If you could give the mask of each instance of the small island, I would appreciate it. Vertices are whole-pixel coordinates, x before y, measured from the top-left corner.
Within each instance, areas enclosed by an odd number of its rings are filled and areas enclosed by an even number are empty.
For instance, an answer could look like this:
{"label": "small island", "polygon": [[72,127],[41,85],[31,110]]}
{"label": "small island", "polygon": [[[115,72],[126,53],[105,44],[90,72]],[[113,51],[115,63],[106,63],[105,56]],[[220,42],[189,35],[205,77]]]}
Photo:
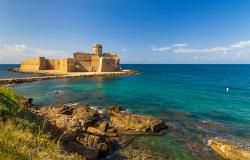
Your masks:
{"label": "small island", "polygon": [[32,74],[39,74],[43,76],[37,76],[17,78],[0,78],[0,84],[5,84],[18,83],[40,81],[44,80],[57,79],[79,77],[102,76],[116,76],[137,74],[139,72],[132,70],[122,70],[120,64],[120,57],[115,53],[103,53],[102,46],[101,44],[94,44],[92,47],[92,53],[85,52],[85,51],[73,53],[73,58],[46,59],[45,57],[39,57],[31,59],[26,59],[21,62],[20,68],[15,68],[9,69],[9,71],[21,73]]}

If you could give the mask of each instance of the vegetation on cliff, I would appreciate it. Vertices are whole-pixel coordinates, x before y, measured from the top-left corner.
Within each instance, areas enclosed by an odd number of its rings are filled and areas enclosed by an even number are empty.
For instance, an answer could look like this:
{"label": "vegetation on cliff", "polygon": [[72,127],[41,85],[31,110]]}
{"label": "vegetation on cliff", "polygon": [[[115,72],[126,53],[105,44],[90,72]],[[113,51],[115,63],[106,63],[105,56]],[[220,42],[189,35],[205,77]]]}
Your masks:
{"label": "vegetation on cliff", "polygon": [[76,155],[69,154],[62,150],[53,138],[51,138],[50,133],[43,133],[44,125],[39,122],[27,111],[25,107],[25,103],[24,99],[20,97],[13,91],[7,88],[0,86],[0,159],[19,159],[23,160],[28,159],[73,159],[77,157]]}

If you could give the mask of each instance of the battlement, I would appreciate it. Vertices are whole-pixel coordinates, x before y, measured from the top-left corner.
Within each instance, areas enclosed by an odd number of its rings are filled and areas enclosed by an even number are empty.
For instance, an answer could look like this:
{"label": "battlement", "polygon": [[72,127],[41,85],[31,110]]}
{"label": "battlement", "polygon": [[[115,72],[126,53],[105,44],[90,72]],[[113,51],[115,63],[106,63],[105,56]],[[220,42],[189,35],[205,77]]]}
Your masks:
{"label": "battlement", "polygon": [[92,47],[92,53],[82,52],[77,52],[73,53],[73,58],[48,59],[44,57],[40,57],[31,59],[22,60],[20,70],[23,71],[33,72],[41,70],[52,70],[64,72],[109,72],[120,71],[120,59],[117,53],[102,53],[102,45],[98,44],[94,44]]}

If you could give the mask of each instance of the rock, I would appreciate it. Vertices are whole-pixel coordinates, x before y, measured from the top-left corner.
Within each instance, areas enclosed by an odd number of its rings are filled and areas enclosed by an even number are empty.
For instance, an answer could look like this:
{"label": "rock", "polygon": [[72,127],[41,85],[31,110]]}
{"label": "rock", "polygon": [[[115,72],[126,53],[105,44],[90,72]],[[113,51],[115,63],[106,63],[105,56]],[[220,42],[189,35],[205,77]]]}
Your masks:
{"label": "rock", "polygon": [[[38,110],[33,111],[37,116],[42,117],[46,119],[50,122],[50,131],[53,131],[54,135],[56,132],[59,140],[63,143],[64,147],[71,151],[79,153],[80,155],[84,155],[87,159],[93,159],[102,158],[112,151],[114,151],[117,147],[121,146],[123,139],[117,136],[117,132],[129,131],[141,133],[142,132],[156,132],[167,126],[161,121],[153,117],[149,116],[137,115],[129,113],[121,112],[121,107],[117,106],[114,106],[107,110],[107,112],[102,113],[83,104],[79,104],[75,106],[68,106],[58,104],[60,105],[54,105],[43,107]],[[128,142],[129,140],[125,140]]]}
{"label": "rock", "polygon": [[82,125],[90,123],[95,123],[93,122],[97,121],[98,117],[98,112],[83,104],[80,104],[76,106],[73,110],[73,114],[72,114],[74,118],[79,120],[80,122],[81,120]]}
{"label": "rock", "polygon": [[105,121],[103,122],[101,122],[98,127],[101,131],[106,132],[109,126],[107,122]]}
{"label": "rock", "polygon": [[138,160],[164,160],[168,159],[168,157],[160,153],[151,151],[147,149],[139,147],[140,146],[130,145],[129,146],[124,148],[120,150],[118,155],[114,158],[117,159],[121,159]]}
{"label": "rock", "polygon": [[90,127],[88,127],[87,129],[87,133],[88,132],[92,134],[100,135],[104,136],[105,134],[105,132],[104,132],[98,128]]}
{"label": "rock", "polygon": [[72,113],[72,108],[64,105],[58,104],[57,105],[45,106],[41,108],[40,108],[39,112],[47,116],[48,117],[56,117],[60,114],[68,115],[68,116],[72,115],[69,113]]}
{"label": "rock", "polygon": [[82,134],[84,135],[79,136],[78,141],[81,145],[82,144],[85,148],[95,150],[107,151],[108,149],[108,147],[104,140],[105,139],[102,139],[99,137],[95,135],[86,134]]}
{"label": "rock", "polygon": [[250,150],[245,149],[235,145],[229,143],[224,140],[217,139],[213,138],[214,139],[209,140],[209,144],[214,151],[225,159],[230,160],[250,160]]}
{"label": "rock", "polygon": [[74,141],[75,137],[76,139],[77,134],[74,132],[70,132],[66,131],[61,135],[60,140],[61,141],[65,142],[66,141]]}
{"label": "rock", "polygon": [[69,117],[66,115],[61,115],[57,117],[50,117],[52,121],[53,119],[55,123],[55,125],[56,127],[62,129],[67,129],[69,122]]}
{"label": "rock", "polygon": [[105,132],[102,130],[98,128],[92,127],[88,127],[87,130],[87,132],[92,134],[97,135],[103,136],[114,137],[118,135],[114,132]]}
{"label": "rock", "polygon": [[82,145],[78,144],[74,142],[69,142],[65,144],[64,145],[64,146],[67,150],[71,152],[75,152],[81,155],[85,155],[83,156],[88,160],[94,160],[98,159],[99,154],[99,150],[93,149],[89,149],[87,148]]}
{"label": "rock", "polygon": [[122,108],[120,106],[116,105],[113,106],[107,109],[107,112],[113,114],[119,114],[121,112]]}
{"label": "rock", "polygon": [[31,102],[33,102],[33,98],[27,98],[26,100],[25,98],[23,103],[25,104],[23,105],[30,108],[31,107],[33,107],[33,103]]}
{"label": "rock", "polygon": [[118,129],[124,131],[129,130],[133,130],[139,132],[146,132],[148,131],[157,132],[164,128],[166,128],[166,125],[161,121],[151,116],[138,115],[127,113],[122,113],[112,116],[111,117],[111,121],[114,125],[118,127]]}
{"label": "rock", "polygon": [[202,120],[198,123],[203,127],[205,127],[210,129],[211,130],[219,130],[217,131],[222,130],[226,130],[225,126],[222,125],[218,123],[216,123],[212,121],[204,120]]}
{"label": "rock", "polygon": [[53,125],[59,129],[60,129],[71,132],[75,132],[79,130],[83,129],[80,122],[75,118],[72,118],[73,109],[74,108],[63,105],[51,105],[53,106],[43,107],[38,111],[41,113],[46,117],[48,118],[48,119]]}

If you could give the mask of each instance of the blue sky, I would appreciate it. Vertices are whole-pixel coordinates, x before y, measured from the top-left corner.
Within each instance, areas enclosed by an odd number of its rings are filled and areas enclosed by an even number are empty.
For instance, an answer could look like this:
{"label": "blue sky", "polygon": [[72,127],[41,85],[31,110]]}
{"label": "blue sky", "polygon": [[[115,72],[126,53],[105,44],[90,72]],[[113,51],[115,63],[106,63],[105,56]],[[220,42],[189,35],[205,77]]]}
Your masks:
{"label": "blue sky", "polygon": [[0,0],[0,63],[19,63],[22,58],[26,58],[38,56],[57,57],[71,57],[73,52],[82,50],[91,51],[91,45],[94,43],[102,43],[105,51],[116,51],[120,55],[122,63],[221,63],[250,63],[250,1],[246,0],[155,0],[80,0],[17,0]]}

